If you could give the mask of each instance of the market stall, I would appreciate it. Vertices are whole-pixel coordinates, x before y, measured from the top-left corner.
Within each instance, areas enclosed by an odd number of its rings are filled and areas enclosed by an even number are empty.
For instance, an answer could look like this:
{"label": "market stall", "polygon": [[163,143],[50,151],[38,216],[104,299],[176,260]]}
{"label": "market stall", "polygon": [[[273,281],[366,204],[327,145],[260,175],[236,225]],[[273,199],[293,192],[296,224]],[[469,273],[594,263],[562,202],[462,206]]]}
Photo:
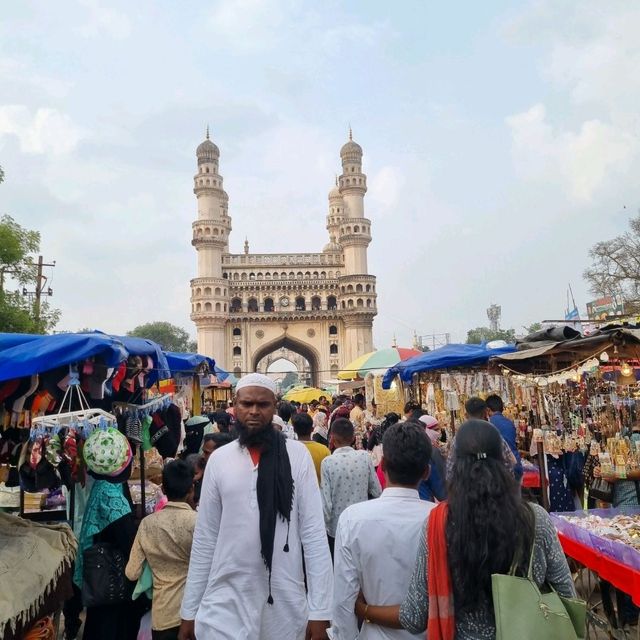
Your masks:
{"label": "market stall", "polygon": [[[609,628],[610,633],[619,633],[621,612],[613,606],[613,588],[629,595],[636,605],[640,604],[640,553],[637,541],[640,537],[640,392],[637,382],[640,362],[640,329],[628,326],[608,326],[585,338],[571,330],[554,328],[531,337],[513,353],[497,357],[494,362],[517,384],[525,384],[535,389],[540,427],[533,436],[547,452],[546,460],[556,464],[570,456],[584,464],[579,474],[584,482],[584,495],[578,493],[586,510],[552,514],[565,553],[586,568],[589,576],[596,575],[600,581],[600,595],[607,620],[593,612],[590,618]],[[590,586],[599,582],[588,580]]]}
{"label": "market stall", "polygon": [[[161,393],[164,382],[184,375],[190,379],[217,368],[213,359],[193,354],[166,354],[151,340],[93,332],[47,336],[0,334],[0,509],[15,512],[11,516],[0,513],[0,546],[3,560],[0,564],[0,591],[8,582],[1,573],[28,576],[21,583],[35,600],[29,604],[24,593],[18,589],[15,600],[0,593],[0,640],[21,638],[37,615],[53,614],[70,595],[70,571],[84,512],[95,480],[96,455],[107,455],[118,464],[103,476],[122,477],[123,495],[140,509],[132,513],[140,518],[153,511],[160,496],[159,483],[164,459],[175,457],[183,439],[182,424],[187,412],[179,392]],[[73,550],[49,577],[45,570],[56,557],[56,548],[42,550],[48,561],[42,562],[36,547],[58,535],[65,539],[51,545]],[[123,450],[97,453],[91,443],[112,441],[114,435],[127,446]],[[4,561],[6,549],[22,563],[19,570]],[[45,619],[34,633],[53,633],[51,620]],[[20,555],[19,540],[30,541],[26,554]],[[37,579],[38,584],[28,584],[29,575]],[[19,607],[28,603],[28,617]],[[59,520],[70,524],[50,524]],[[227,373],[218,369],[221,378]]]}
{"label": "market stall", "polygon": [[[351,392],[360,391],[364,392],[370,410],[375,403],[378,417],[391,412],[401,413],[404,402],[402,388],[394,385],[384,389],[382,383],[383,376],[388,369],[423,353],[415,349],[394,346],[390,348],[374,351],[365,354],[348,364],[339,372],[337,378],[344,383],[351,383]],[[338,384],[338,388],[341,392],[345,385]]]}
{"label": "market stall", "polygon": [[502,343],[494,345],[449,344],[433,351],[420,354],[389,368],[383,376],[382,387],[389,390],[394,384],[405,384],[407,398],[415,399],[431,415],[445,423],[449,422],[452,430],[464,419],[463,405],[466,400],[473,395],[485,396],[491,393],[497,393],[506,401],[511,401],[511,390],[508,381],[503,376],[491,374],[487,371],[487,365],[491,357],[515,351],[515,346]]}

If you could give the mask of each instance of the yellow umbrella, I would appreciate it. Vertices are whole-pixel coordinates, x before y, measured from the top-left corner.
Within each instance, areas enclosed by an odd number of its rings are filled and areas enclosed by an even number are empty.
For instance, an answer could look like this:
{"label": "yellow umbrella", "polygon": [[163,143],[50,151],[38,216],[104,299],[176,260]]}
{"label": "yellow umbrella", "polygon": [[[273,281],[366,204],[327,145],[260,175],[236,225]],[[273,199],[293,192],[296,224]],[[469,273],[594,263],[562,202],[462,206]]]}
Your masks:
{"label": "yellow umbrella", "polygon": [[307,387],[299,387],[291,389],[283,397],[284,400],[302,403],[309,403],[314,400],[318,400],[322,395],[326,398],[330,398],[330,393],[319,388]]}

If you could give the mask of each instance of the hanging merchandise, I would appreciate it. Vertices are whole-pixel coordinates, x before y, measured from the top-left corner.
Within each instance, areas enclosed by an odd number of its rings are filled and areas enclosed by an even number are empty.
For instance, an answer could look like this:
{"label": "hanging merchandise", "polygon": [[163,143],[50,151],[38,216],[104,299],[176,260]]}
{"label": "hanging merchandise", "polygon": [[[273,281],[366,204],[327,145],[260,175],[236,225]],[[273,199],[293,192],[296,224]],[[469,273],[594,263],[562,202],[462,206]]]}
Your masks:
{"label": "hanging merchandise", "polygon": [[89,470],[97,474],[113,477],[117,476],[125,470],[131,462],[132,452],[129,442],[126,437],[113,427],[95,430],[84,443],[83,456]]}

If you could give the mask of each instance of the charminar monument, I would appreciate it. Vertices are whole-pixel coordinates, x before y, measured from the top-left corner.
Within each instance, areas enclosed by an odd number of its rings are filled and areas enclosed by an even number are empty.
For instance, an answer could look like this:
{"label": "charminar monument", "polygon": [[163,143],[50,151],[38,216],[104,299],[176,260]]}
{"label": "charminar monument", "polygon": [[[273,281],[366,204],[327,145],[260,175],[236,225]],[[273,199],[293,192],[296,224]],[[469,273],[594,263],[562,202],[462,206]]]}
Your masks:
{"label": "charminar monument", "polygon": [[247,241],[241,254],[229,253],[229,239],[232,229],[232,220],[229,214],[229,198],[223,187],[223,179],[220,173],[220,150],[211,139],[207,128],[206,139],[196,148],[197,172],[194,177],[194,190],[197,200],[197,218],[193,225],[192,244],[197,252],[197,277],[191,281],[191,319],[196,323],[199,353],[211,356],[222,366],[237,375],[258,370],[264,371],[276,352],[284,348],[307,361],[312,385],[335,377],[339,369],[360,355],[373,350],[372,325],[376,312],[376,279],[368,270],[367,251],[371,238],[371,221],[364,216],[364,197],[367,190],[367,177],[362,171],[362,149],[349,132],[349,139],[340,150],[342,173],[329,193],[326,223],[328,242],[320,253],[271,254],[267,253],[250,253]]}

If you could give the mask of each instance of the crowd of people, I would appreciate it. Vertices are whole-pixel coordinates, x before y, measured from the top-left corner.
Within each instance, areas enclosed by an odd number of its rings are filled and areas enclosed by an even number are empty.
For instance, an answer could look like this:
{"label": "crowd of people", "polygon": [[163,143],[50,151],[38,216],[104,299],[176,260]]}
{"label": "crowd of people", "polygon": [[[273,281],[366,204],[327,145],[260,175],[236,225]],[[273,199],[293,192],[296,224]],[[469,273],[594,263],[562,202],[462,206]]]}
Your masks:
{"label": "crowd of people", "polygon": [[[399,639],[427,636],[430,640],[495,639],[491,575],[512,572],[526,576],[530,557],[533,561],[533,579],[538,585],[549,584],[562,596],[575,597],[574,586],[552,522],[544,509],[523,499],[520,487],[522,467],[515,441],[515,426],[503,415],[500,397],[472,398],[466,406],[468,419],[449,443],[439,422],[409,402],[402,416],[392,413],[378,419],[359,393],[352,400],[323,398],[304,407],[278,401],[273,380],[254,373],[239,380],[232,411],[194,417],[186,422],[184,448],[178,459],[166,462],[162,475],[163,501],[158,511],[142,520],[137,530],[126,488],[127,470],[115,477],[93,473],[95,480],[82,523],[81,549],[101,539],[117,545],[126,560],[124,571],[138,592],[145,577],[153,592],[151,608],[151,637],[155,640],[310,640]],[[85,640],[135,639],[147,599],[142,597],[86,610]],[[76,565],[77,586],[82,589],[82,562]]]}

